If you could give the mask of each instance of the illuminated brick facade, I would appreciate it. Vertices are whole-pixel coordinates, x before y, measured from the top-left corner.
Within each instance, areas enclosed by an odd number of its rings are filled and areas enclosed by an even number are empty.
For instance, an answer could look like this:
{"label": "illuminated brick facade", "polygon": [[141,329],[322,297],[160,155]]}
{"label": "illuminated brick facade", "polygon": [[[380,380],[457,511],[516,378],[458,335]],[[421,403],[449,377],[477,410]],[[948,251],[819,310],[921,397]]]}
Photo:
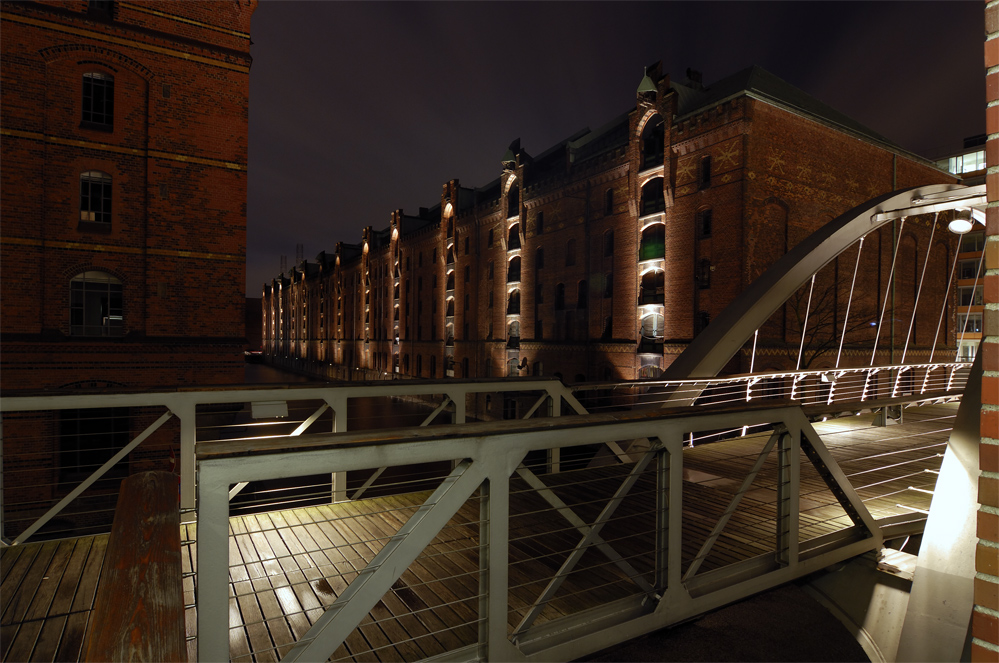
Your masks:
{"label": "illuminated brick facade", "polygon": [[[698,78],[675,84],[654,65],[640,85],[634,109],[594,131],[586,129],[535,157],[514,143],[502,159],[500,177],[479,189],[464,187],[456,180],[443,184],[439,204],[414,216],[395,211],[386,230],[365,229],[359,245],[339,244],[333,255],[321,254],[318,263],[303,263],[263,288],[264,351],[273,362],[341,379],[357,369],[432,378],[557,375],[569,381],[630,379],[657,376],[701,329],[777,258],[819,226],[874,196],[915,185],[956,181],[950,176],[757,67],[742,71],[705,89]],[[883,300],[892,258],[892,228],[868,239],[860,267],[865,303],[874,308]],[[761,333],[756,370],[787,367],[781,347],[796,335],[786,307]],[[922,264],[933,219],[912,219],[899,235],[901,258]],[[935,234],[928,273],[945,280],[957,239],[942,231]],[[832,307],[843,306],[856,255],[854,251],[824,286],[834,294]],[[919,316],[909,357],[929,351],[937,318]],[[911,306],[913,270],[897,275],[897,306]],[[873,332],[859,328],[847,341],[859,343]],[[748,357],[739,356],[729,369],[748,370]],[[954,344],[954,321],[944,332]]]}
{"label": "illuminated brick facade", "polygon": [[225,2],[3,2],[2,9],[2,202],[2,340],[0,372],[3,390],[99,386],[141,387],[242,382],[243,350],[250,23],[256,0]]}

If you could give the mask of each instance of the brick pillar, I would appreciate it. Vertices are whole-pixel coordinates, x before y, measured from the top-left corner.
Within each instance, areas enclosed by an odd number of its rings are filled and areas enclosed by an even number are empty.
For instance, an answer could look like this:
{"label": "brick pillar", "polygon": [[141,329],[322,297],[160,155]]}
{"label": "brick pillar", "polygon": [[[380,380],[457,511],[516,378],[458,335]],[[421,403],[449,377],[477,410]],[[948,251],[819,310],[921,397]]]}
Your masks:
{"label": "brick pillar", "polygon": [[976,573],[974,595],[975,606],[972,618],[972,661],[999,661],[999,0],[990,0],[985,7],[985,26],[987,34],[984,51],[985,55],[987,103],[986,118],[987,144],[986,148],[987,174],[986,274],[984,291],[985,307],[983,340],[979,351],[983,353],[982,399],[978,523],[977,532]]}

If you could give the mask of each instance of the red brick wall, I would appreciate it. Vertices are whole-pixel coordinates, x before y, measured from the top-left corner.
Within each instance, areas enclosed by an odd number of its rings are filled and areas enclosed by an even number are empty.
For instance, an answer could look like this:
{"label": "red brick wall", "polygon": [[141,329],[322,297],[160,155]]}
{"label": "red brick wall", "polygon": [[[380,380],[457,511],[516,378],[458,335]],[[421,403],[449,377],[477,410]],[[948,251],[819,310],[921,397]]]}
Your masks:
{"label": "red brick wall", "polygon": [[995,172],[999,164],[999,2],[986,3],[985,24],[987,35],[984,51],[987,96],[986,125],[988,136],[986,151],[988,207],[987,211],[985,265],[987,270],[985,279],[984,298],[986,309],[983,318],[983,337],[980,347],[983,364],[978,524],[977,533],[979,539],[976,556],[975,605],[972,621],[972,660],[977,662],[994,661],[999,657],[999,415],[999,309],[999,181],[999,175]]}
{"label": "red brick wall", "polygon": [[[115,3],[113,21],[87,13],[87,2],[3,3],[2,156],[6,181],[0,196],[4,217],[0,282],[2,302],[2,389],[49,388],[84,380],[106,380],[134,387],[242,381],[248,112],[249,24],[255,1],[224,3],[177,2]],[[107,272],[122,281],[124,338],[115,339],[69,336],[69,280],[86,269]],[[112,177],[112,221],[109,228],[79,223],[80,172],[99,169]],[[111,131],[82,124],[82,76],[93,70],[114,76],[114,119]]]}

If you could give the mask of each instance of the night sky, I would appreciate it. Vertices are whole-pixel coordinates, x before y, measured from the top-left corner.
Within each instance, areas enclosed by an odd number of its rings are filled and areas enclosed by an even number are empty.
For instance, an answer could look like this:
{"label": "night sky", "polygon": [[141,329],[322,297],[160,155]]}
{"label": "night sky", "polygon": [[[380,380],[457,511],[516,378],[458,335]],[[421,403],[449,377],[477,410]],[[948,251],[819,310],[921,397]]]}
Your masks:
{"label": "night sky", "polygon": [[961,149],[963,138],[984,132],[984,4],[979,0],[963,2],[590,3],[388,3],[262,1],[252,20],[247,271],[247,295],[259,298],[262,284],[279,275],[281,254],[293,265],[298,242],[308,259],[342,241],[359,243],[362,227],[386,228],[394,208],[411,213],[439,203],[441,185],[455,177],[468,187],[479,187],[501,174],[500,157],[515,138],[534,156],[585,126],[595,129],[632,107],[644,66],[659,60],[673,79],[683,81],[688,66],[702,71],[705,86],[756,63],[916,154],[932,157]]}

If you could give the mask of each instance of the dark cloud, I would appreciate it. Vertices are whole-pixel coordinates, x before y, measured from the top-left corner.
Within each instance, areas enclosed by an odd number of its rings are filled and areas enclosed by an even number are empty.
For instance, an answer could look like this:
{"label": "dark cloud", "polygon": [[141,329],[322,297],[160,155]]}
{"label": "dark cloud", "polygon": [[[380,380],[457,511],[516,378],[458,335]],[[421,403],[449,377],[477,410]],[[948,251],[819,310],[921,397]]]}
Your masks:
{"label": "dark cloud", "polygon": [[534,155],[586,125],[595,128],[630,108],[643,66],[659,60],[671,75],[682,79],[688,66],[703,70],[706,84],[756,63],[912,151],[931,156],[984,129],[983,8],[982,2],[572,3],[356,3],[264,1],[254,14],[251,82],[247,289],[251,297],[278,272],[281,253],[293,261],[297,242],[309,258],[341,241],[358,242],[363,226],[386,227],[393,209],[435,205],[442,183],[456,177],[466,186],[479,186],[499,176],[499,157],[515,137]]}

